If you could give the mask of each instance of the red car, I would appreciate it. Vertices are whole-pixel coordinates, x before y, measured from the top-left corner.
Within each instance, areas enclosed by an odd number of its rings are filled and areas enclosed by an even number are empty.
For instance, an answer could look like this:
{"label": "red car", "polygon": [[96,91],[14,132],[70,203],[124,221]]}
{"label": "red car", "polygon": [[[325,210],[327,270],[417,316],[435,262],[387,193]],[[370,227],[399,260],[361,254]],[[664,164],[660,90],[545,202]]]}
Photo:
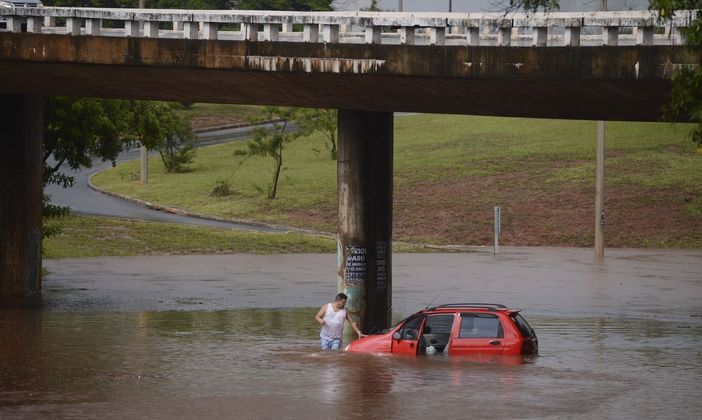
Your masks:
{"label": "red car", "polygon": [[393,353],[410,355],[440,353],[451,355],[483,355],[487,356],[502,355],[508,356],[533,355],[538,354],[538,342],[535,332],[521,315],[517,309],[510,309],[500,304],[468,303],[456,303],[427,308],[405,319],[395,326],[381,332],[356,340],[346,347],[347,352]]}

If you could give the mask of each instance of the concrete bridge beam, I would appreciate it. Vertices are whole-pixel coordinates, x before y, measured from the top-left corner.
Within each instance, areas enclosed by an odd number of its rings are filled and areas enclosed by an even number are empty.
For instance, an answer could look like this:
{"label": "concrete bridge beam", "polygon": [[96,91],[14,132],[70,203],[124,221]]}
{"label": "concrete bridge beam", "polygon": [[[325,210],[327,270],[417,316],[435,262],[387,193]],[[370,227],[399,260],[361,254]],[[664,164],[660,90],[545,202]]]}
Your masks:
{"label": "concrete bridge beam", "polygon": [[0,308],[37,303],[41,288],[42,197],[42,108],[41,97],[24,95],[0,95],[0,124],[3,128],[0,137],[0,224]]}
{"label": "concrete bridge beam", "polygon": [[362,331],[367,333],[388,327],[391,321],[391,306],[392,192],[393,132],[393,113],[340,110],[338,114],[339,150],[337,165],[338,211],[338,289],[349,296],[347,307]]}

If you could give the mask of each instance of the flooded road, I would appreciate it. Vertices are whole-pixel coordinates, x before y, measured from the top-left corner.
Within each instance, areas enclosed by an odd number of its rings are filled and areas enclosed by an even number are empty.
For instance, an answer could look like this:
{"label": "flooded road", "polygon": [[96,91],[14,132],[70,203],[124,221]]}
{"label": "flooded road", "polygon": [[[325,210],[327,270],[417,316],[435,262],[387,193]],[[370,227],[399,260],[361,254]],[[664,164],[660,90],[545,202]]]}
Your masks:
{"label": "flooded road", "polygon": [[523,313],[539,335],[540,356],[534,359],[508,358],[481,360],[440,356],[402,357],[319,352],[315,311],[337,291],[333,281],[335,256],[257,256],[163,257],[48,261],[43,310],[0,311],[0,419],[29,418],[367,418],[438,417],[477,418],[691,418],[702,414],[702,285],[700,252],[654,251],[621,251],[600,264],[592,263],[590,250],[514,250],[496,258],[479,254],[395,256],[394,315],[398,320],[425,305],[439,293],[438,303],[461,300],[492,301],[525,308]]}
{"label": "flooded road", "polygon": [[279,310],[240,310],[207,312],[71,313],[1,312],[0,336],[5,337],[0,354],[0,417],[148,418],[304,418],[332,416],[336,418],[453,416],[479,418],[553,417],[610,418],[683,418],[702,411],[702,373],[702,326],[649,321],[529,317],[540,338],[541,356],[530,360],[515,359],[473,360],[441,356],[405,357],[362,355],[317,351],[318,330],[311,320],[316,308]]}

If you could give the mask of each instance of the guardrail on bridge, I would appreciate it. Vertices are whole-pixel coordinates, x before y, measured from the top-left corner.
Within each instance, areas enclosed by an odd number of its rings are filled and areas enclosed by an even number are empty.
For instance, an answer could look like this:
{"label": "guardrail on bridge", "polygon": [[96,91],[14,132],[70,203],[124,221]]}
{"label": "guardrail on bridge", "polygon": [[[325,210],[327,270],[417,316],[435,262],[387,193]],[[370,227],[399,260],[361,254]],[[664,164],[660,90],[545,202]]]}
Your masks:
{"label": "guardrail on bridge", "polygon": [[5,31],[73,35],[224,40],[313,42],[425,45],[570,46],[665,45],[679,45],[685,41],[679,29],[688,25],[700,11],[681,11],[670,21],[662,21],[656,12],[644,11],[564,13],[560,12],[538,13],[414,13],[380,12],[306,12],[276,11],[136,9],[70,8],[53,7],[35,8],[0,8],[0,16],[6,20]]}

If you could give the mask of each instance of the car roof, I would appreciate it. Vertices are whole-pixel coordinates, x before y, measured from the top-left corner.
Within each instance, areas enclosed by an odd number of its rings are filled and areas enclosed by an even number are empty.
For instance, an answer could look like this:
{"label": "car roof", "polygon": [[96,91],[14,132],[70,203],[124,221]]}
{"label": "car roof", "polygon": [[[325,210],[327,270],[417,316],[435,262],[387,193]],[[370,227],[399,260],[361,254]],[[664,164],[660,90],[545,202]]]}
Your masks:
{"label": "car roof", "polygon": [[509,312],[507,313],[519,312],[519,309],[511,309],[502,304],[486,303],[449,303],[426,308],[425,308],[424,312],[458,312],[467,311],[490,312]]}

